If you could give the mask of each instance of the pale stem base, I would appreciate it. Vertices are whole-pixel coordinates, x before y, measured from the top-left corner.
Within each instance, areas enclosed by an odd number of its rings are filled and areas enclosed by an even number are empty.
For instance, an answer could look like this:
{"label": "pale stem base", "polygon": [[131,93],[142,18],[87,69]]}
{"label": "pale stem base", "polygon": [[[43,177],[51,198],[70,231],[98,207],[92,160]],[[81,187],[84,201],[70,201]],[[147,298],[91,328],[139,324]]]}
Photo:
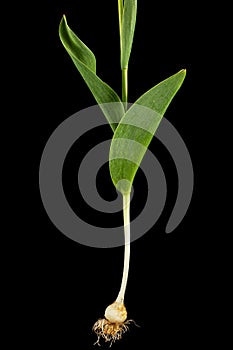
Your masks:
{"label": "pale stem base", "polygon": [[124,227],[125,246],[124,255],[124,264],[122,280],[121,287],[119,293],[115,302],[124,303],[124,300],[125,292],[127,284],[129,268],[130,256],[130,192],[129,194],[123,195],[123,207]]}

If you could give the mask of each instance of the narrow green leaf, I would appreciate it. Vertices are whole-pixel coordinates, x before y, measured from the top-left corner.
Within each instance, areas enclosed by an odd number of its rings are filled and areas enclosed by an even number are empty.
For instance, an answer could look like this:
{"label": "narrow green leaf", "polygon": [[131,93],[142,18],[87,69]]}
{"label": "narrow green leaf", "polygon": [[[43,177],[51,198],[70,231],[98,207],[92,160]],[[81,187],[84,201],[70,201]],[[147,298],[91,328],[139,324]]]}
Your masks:
{"label": "narrow green leaf", "polygon": [[110,165],[110,171],[113,183],[122,194],[129,193],[137,170],[140,165],[144,155],[158,127],[165,112],[176,93],[178,91],[182,84],[186,74],[186,70],[181,70],[181,71],[158,84],[139,98],[135,103],[126,113],[119,124],[114,134],[111,145],[109,157]]}
{"label": "narrow green leaf", "polygon": [[125,112],[124,107],[119,97],[113,89],[99,78],[96,74],[96,60],[94,55],[90,49],[83,43],[69,27],[66,20],[64,15],[60,23],[59,30],[60,39],[79,72],[83,78],[103,112],[114,132],[117,125],[120,121]]}
{"label": "narrow green leaf", "polygon": [[122,21],[121,43],[121,68],[125,70],[128,66],[128,64],[132,47],[136,21],[137,7],[137,0],[125,0],[124,3]]}

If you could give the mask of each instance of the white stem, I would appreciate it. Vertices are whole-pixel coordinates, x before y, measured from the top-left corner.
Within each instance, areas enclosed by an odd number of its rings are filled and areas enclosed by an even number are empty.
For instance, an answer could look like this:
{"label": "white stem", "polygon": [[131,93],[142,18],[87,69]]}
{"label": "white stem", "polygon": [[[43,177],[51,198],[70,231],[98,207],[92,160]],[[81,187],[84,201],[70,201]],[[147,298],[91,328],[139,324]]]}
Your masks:
{"label": "white stem", "polygon": [[124,226],[125,247],[124,254],[124,265],[121,286],[119,293],[117,297],[116,302],[123,303],[124,301],[125,292],[128,278],[129,267],[130,257],[130,193],[128,194],[123,195],[123,206]]}

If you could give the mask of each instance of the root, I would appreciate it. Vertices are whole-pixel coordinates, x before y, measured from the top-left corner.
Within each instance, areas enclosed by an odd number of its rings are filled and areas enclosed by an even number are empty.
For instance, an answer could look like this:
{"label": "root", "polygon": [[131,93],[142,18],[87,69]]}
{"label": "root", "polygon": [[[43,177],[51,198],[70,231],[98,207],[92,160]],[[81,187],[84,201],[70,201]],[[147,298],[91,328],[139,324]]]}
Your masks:
{"label": "root", "polygon": [[100,319],[93,325],[93,330],[96,334],[98,338],[94,345],[96,344],[100,346],[100,342],[101,338],[103,338],[105,342],[110,342],[109,348],[110,347],[111,347],[114,342],[121,339],[123,334],[130,330],[129,329],[128,325],[133,322],[136,326],[136,323],[132,320],[128,320],[122,323],[112,323],[110,322],[106,319]]}

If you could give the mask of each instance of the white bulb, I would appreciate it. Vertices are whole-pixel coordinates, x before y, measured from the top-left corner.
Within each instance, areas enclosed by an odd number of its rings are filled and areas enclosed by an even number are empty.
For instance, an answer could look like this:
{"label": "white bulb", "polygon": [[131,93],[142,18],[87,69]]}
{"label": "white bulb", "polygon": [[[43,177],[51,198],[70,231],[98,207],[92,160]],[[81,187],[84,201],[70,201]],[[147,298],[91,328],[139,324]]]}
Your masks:
{"label": "white bulb", "polygon": [[123,323],[127,318],[127,312],[125,307],[123,303],[115,302],[114,303],[108,306],[105,311],[105,317],[109,322],[114,323]]}

